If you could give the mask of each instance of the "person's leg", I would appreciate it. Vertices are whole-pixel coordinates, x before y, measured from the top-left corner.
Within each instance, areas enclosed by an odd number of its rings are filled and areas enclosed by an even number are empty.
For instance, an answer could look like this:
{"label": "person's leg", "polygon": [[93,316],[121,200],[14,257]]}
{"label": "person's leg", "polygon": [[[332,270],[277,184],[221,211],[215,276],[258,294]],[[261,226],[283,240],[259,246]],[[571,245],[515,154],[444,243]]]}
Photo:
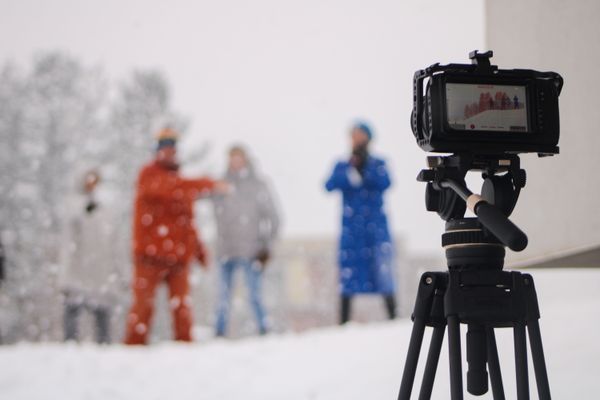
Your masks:
{"label": "person's leg", "polygon": [[74,340],[78,340],[78,318],[80,311],[82,307],[81,301],[78,301],[77,296],[72,293],[67,293],[65,297],[63,322],[64,326],[64,341]]}
{"label": "person's leg", "polygon": [[175,340],[188,342],[192,341],[191,332],[192,322],[191,299],[189,293],[189,265],[182,267],[178,267],[169,272],[167,279],[169,290],[169,302],[173,317],[174,336]]}
{"label": "person's leg", "polygon": [[141,263],[136,263],[132,286],[134,298],[127,320],[127,327],[125,339],[125,344],[136,345],[146,344],[154,305],[154,298],[156,287],[164,277],[165,273],[165,269],[160,267]]}
{"label": "person's leg", "polygon": [[235,262],[232,260],[228,260],[221,264],[220,269],[219,296],[217,309],[216,328],[216,336],[225,336],[227,328],[229,313],[231,292],[233,280],[233,275],[235,268]]}
{"label": "person's leg", "polygon": [[386,294],[383,296],[384,300],[386,309],[388,314],[388,319],[392,320],[396,318],[396,300],[394,295],[392,294]]}
{"label": "person's leg", "polygon": [[94,308],[93,312],[95,319],[95,324],[96,342],[100,344],[109,344],[111,340],[110,331],[110,308],[105,305],[98,305]]}
{"label": "person's leg", "polygon": [[350,295],[346,294],[342,294],[340,297],[340,325],[342,325],[348,322],[350,318],[351,308],[351,302],[352,298]]}
{"label": "person's leg", "polygon": [[257,263],[255,263],[251,260],[244,260],[243,263],[246,279],[246,283],[249,293],[251,305],[256,319],[259,332],[262,336],[267,333],[266,313],[262,301],[262,296],[261,292],[262,284],[262,270]]}

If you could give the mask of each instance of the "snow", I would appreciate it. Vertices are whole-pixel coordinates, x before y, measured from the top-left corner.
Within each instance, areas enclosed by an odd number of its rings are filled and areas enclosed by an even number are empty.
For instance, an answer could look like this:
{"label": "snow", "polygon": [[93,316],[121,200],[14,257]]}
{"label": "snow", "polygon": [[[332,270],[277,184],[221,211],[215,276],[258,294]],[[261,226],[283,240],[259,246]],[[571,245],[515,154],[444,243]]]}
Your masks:
{"label": "snow", "polygon": [[[192,344],[164,343],[144,348],[130,348],[120,345],[102,347],[91,344],[25,343],[0,348],[0,399],[168,399],[268,399],[305,400],[332,399],[396,399],[411,327],[410,320],[401,320],[396,322],[328,328],[299,334],[291,333],[231,341],[211,339]],[[542,313],[541,326],[553,398],[561,399],[594,399],[595,381],[600,375],[600,345],[598,341],[600,300],[600,270],[531,270],[536,283]],[[504,382],[507,398],[515,398],[514,369],[511,330],[498,330],[497,336]],[[444,346],[434,390],[433,399],[448,399],[449,395],[447,350]],[[532,367],[530,367],[532,398],[536,398]],[[492,398],[490,393],[480,398]],[[417,385],[421,375],[418,371]]]}

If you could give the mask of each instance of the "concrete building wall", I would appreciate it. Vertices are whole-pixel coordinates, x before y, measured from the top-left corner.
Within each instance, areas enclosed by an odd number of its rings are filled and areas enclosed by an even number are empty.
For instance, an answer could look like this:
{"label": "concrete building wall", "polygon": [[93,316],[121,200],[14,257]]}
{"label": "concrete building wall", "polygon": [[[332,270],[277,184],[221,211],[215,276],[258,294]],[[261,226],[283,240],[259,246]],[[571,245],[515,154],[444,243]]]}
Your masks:
{"label": "concrete building wall", "polygon": [[529,234],[530,246],[522,253],[509,255],[509,260],[514,261],[548,257],[600,245],[600,180],[597,174],[600,169],[600,22],[600,1],[594,0],[569,1],[565,0],[510,0],[498,1],[488,0],[486,4],[486,47],[494,51],[493,62],[501,68],[527,68],[560,72],[565,81],[560,100],[561,136],[560,143],[561,155],[540,159],[534,155],[523,156],[522,163],[528,174],[528,180],[512,219]]}

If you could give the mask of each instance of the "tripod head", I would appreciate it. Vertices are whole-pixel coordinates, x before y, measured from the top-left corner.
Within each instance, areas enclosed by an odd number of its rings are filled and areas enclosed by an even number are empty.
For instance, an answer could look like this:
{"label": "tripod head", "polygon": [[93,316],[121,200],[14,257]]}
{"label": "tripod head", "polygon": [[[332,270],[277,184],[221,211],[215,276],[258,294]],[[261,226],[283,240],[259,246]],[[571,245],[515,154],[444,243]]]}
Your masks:
{"label": "tripod head", "polygon": [[[467,391],[480,396],[488,391],[488,374],[486,368],[492,350],[488,350],[488,335],[494,335],[482,322],[495,323],[502,320],[494,307],[488,307],[484,304],[473,308],[470,300],[477,304],[483,299],[494,299],[490,304],[506,295],[516,289],[498,278],[504,265],[505,246],[517,251],[523,250],[527,245],[527,236],[508,219],[516,204],[521,190],[526,184],[526,173],[520,166],[520,158],[515,154],[489,155],[476,155],[468,153],[428,157],[429,168],[421,171],[417,177],[418,181],[427,182],[426,195],[426,209],[435,212],[446,221],[446,231],[442,236],[442,244],[445,249],[449,272],[449,278],[444,300],[445,316],[457,313],[460,322],[468,324],[467,341],[467,359],[469,367],[467,374]],[[467,187],[465,181],[466,174],[471,170],[480,171],[484,181],[480,195],[472,193]],[[467,207],[475,214],[477,218],[464,218]],[[466,297],[476,292],[468,302]]]}
{"label": "tripod head", "polygon": [[[417,177],[418,181],[427,182],[426,195],[426,207],[428,211],[434,211],[447,222],[447,231],[443,238],[444,247],[448,250],[466,245],[506,246],[515,251],[521,251],[527,247],[527,236],[514,224],[508,218],[516,205],[521,188],[525,187],[526,179],[525,170],[521,169],[519,156],[514,154],[496,155],[477,155],[462,153],[449,156],[428,156],[428,168],[421,171]],[[480,195],[472,193],[466,186],[465,177],[469,170],[481,171],[484,181]],[[478,218],[465,220],[464,215],[468,207]],[[504,255],[504,249],[502,248],[502,260]],[[452,254],[449,254],[449,262]]]}

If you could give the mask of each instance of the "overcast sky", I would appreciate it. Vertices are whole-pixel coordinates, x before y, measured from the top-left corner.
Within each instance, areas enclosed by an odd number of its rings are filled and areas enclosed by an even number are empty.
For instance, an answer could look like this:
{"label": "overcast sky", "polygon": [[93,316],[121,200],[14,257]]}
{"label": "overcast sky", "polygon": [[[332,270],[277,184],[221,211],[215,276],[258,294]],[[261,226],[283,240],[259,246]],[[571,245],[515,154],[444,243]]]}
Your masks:
{"label": "overcast sky", "polygon": [[90,65],[101,65],[113,80],[136,68],[156,68],[164,72],[172,85],[174,107],[192,118],[190,134],[183,147],[187,151],[209,141],[212,146],[210,160],[202,164],[202,173],[222,174],[227,146],[233,142],[244,142],[258,161],[260,170],[269,177],[278,195],[284,216],[286,236],[330,235],[338,232],[340,196],[326,194],[322,186],[335,160],[348,154],[348,127],[356,117],[372,122],[375,132],[373,151],[388,161],[394,186],[386,198],[392,229],[405,240],[405,246],[412,251],[438,251],[443,222],[424,208],[424,184],[415,182],[415,176],[424,165],[425,155],[415,144],[408,122],[412,103],[412,76],[414,71],[436,62],[467,62],[468,51],[484,47],[483,2],[470,0],[408,1],[309,0],[195,1],[54,0],[50,1],[0,0],[0,63],[10,60],[25,64],[39,51],[62,50]]}

